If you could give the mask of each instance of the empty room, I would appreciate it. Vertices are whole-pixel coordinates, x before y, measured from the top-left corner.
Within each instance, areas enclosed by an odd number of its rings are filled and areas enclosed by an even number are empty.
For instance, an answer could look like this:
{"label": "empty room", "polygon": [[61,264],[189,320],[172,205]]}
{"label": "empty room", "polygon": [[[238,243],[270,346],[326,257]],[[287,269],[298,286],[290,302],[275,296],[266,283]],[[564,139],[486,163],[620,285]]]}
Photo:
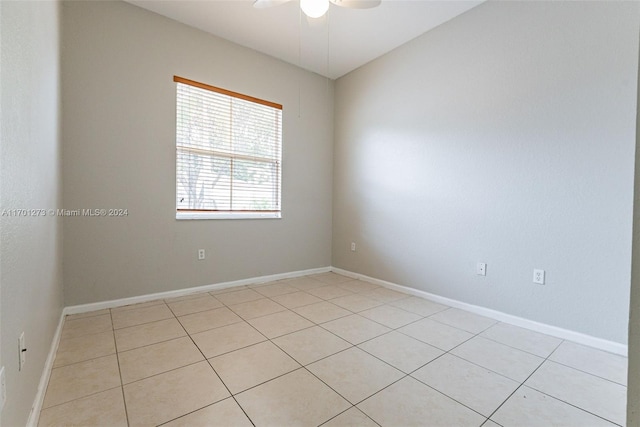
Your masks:
{"label": "empty room", "polygon": [[637,148],[640,1],[254,0],[2,1],[0,5],[0,426],[533,426],[640,426],[640,174]]}

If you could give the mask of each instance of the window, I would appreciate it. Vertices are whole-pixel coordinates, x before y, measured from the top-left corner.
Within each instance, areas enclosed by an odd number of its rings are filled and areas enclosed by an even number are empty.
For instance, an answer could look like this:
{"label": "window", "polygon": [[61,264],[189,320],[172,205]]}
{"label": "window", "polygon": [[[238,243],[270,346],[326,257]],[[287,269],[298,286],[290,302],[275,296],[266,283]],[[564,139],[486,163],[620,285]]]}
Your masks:
{"label": "window", "polygon": [[280,218],[281,183],[282,111],[281,105],[174,76],[174,80],[177,84],[176,121],[176,219],[237,218]]}

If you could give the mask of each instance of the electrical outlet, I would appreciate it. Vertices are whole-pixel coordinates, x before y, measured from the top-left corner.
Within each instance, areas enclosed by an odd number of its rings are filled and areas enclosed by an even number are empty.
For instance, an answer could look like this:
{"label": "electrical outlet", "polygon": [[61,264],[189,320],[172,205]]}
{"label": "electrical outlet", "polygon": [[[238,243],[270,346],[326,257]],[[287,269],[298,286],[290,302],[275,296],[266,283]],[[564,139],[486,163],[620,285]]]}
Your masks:
{"label": "electrical outlet", "polygon": [[534,269],[533,278],[533,282],[537,284],[541,284],[541,285],[545,284],[545,271],[543,270],[538,269]]}
{"label": "electrical outlet", "polygon": [[6,401],[6,384],[5,371],[4,366],[0,368],[0,412],[2,411],[5,405]]}
{"label": "electrical outlet", "polygon": [[26,353],[27,349],[26,348],[24,332],[23,331],[20,335],[19,340],[19,349],[18,347],[19,353],[19,372],[23,369],[26,362]]}
{"label": "electrical outlet", "polygon": [[204,260],[205,258],[205,249],[199,249],[198,252],[198,260]]}
{"label": "electrical outlet", "polygon": [[351,242],[351,251],[355,252],[356,250],[356,244],[355,242]]}
{"label": "electrical outlet", "polygon": [[477,275],[486,276],[486,270],[487,264],[478,262],[476,271]]}

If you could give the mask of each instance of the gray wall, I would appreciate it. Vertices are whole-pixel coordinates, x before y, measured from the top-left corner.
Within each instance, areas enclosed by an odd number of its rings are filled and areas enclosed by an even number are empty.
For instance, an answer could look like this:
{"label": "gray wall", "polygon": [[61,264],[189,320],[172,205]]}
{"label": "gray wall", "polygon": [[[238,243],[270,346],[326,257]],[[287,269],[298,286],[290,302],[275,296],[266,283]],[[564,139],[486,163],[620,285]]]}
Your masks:
{"label": "gray wall", "polygon": [[[4,2],[0,3],[0,68],[1,128],[0,132],[2,168],[0,174],[0,209],[55,209],[61,206],[61,192],[59,118],[60,91],[59,86],[59,5],[54,2]],[[0,322],[0,363],[6,370],[7,399],[0,422],[4,426],[17,426],[26,424],[57,324],[62,311],[62,220],[55,217],[18,217],[0,216],[0,291],[2,296]],[[24,330],[28,350],[26,366],[18,372],[18,336]]]}
{"label": "gray wall", "polygon": [[[331,260],[332,141],[333,84],[323,78],[123,2],[65,2],[63,8],[63,63],[64,206],[68,209],[95,208],[128,208],[128,218],[64,218],[65,245],[64,258],[65,305],[72,305],[121,298],[251,277],[328,266]],[[220,220],[176,221],[175,214],[175,87],[173,74],[283,104],[283,218],[279,220]],[[197,249],[206,248],[207,260],[197,261]]]}
{"label": "gray wall", "polygon": [[[627,403],[627,427],[640,427],[640,166],[640,119],[640,109],[637,109],[636,129],[635,174],[633,219],[633,237],[631,286],[629,332],[628,388]],[[640,66],[638,71],[638,100],[640,100]]]}
{"label": "gray wall", "polygon": [[[627,341],[631,248],[638,44],[639,2],[487,2],[336,81],[334,169],[333,265],[349,270],[544,323],[622,343]],[[533,268],[547,270],[546,286],[532,284]],[[474,274],[478,261],[489,263],[486,278]],[[349,250],[351,240],[358,244],[357,253]]]}

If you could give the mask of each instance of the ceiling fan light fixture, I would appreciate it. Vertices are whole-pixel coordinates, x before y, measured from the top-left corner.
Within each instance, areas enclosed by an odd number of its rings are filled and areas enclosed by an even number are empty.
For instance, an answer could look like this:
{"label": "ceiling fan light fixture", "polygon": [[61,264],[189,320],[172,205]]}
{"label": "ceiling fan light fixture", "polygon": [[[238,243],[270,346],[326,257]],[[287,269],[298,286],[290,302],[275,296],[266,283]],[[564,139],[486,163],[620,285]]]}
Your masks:
{"label": "ceiling fan light fixture", "polygon": [[329,8],[329,0],[300,0],[300,6],[302,10],[308,17],[313,18],[319,18],[323,16],[327,12]]}

